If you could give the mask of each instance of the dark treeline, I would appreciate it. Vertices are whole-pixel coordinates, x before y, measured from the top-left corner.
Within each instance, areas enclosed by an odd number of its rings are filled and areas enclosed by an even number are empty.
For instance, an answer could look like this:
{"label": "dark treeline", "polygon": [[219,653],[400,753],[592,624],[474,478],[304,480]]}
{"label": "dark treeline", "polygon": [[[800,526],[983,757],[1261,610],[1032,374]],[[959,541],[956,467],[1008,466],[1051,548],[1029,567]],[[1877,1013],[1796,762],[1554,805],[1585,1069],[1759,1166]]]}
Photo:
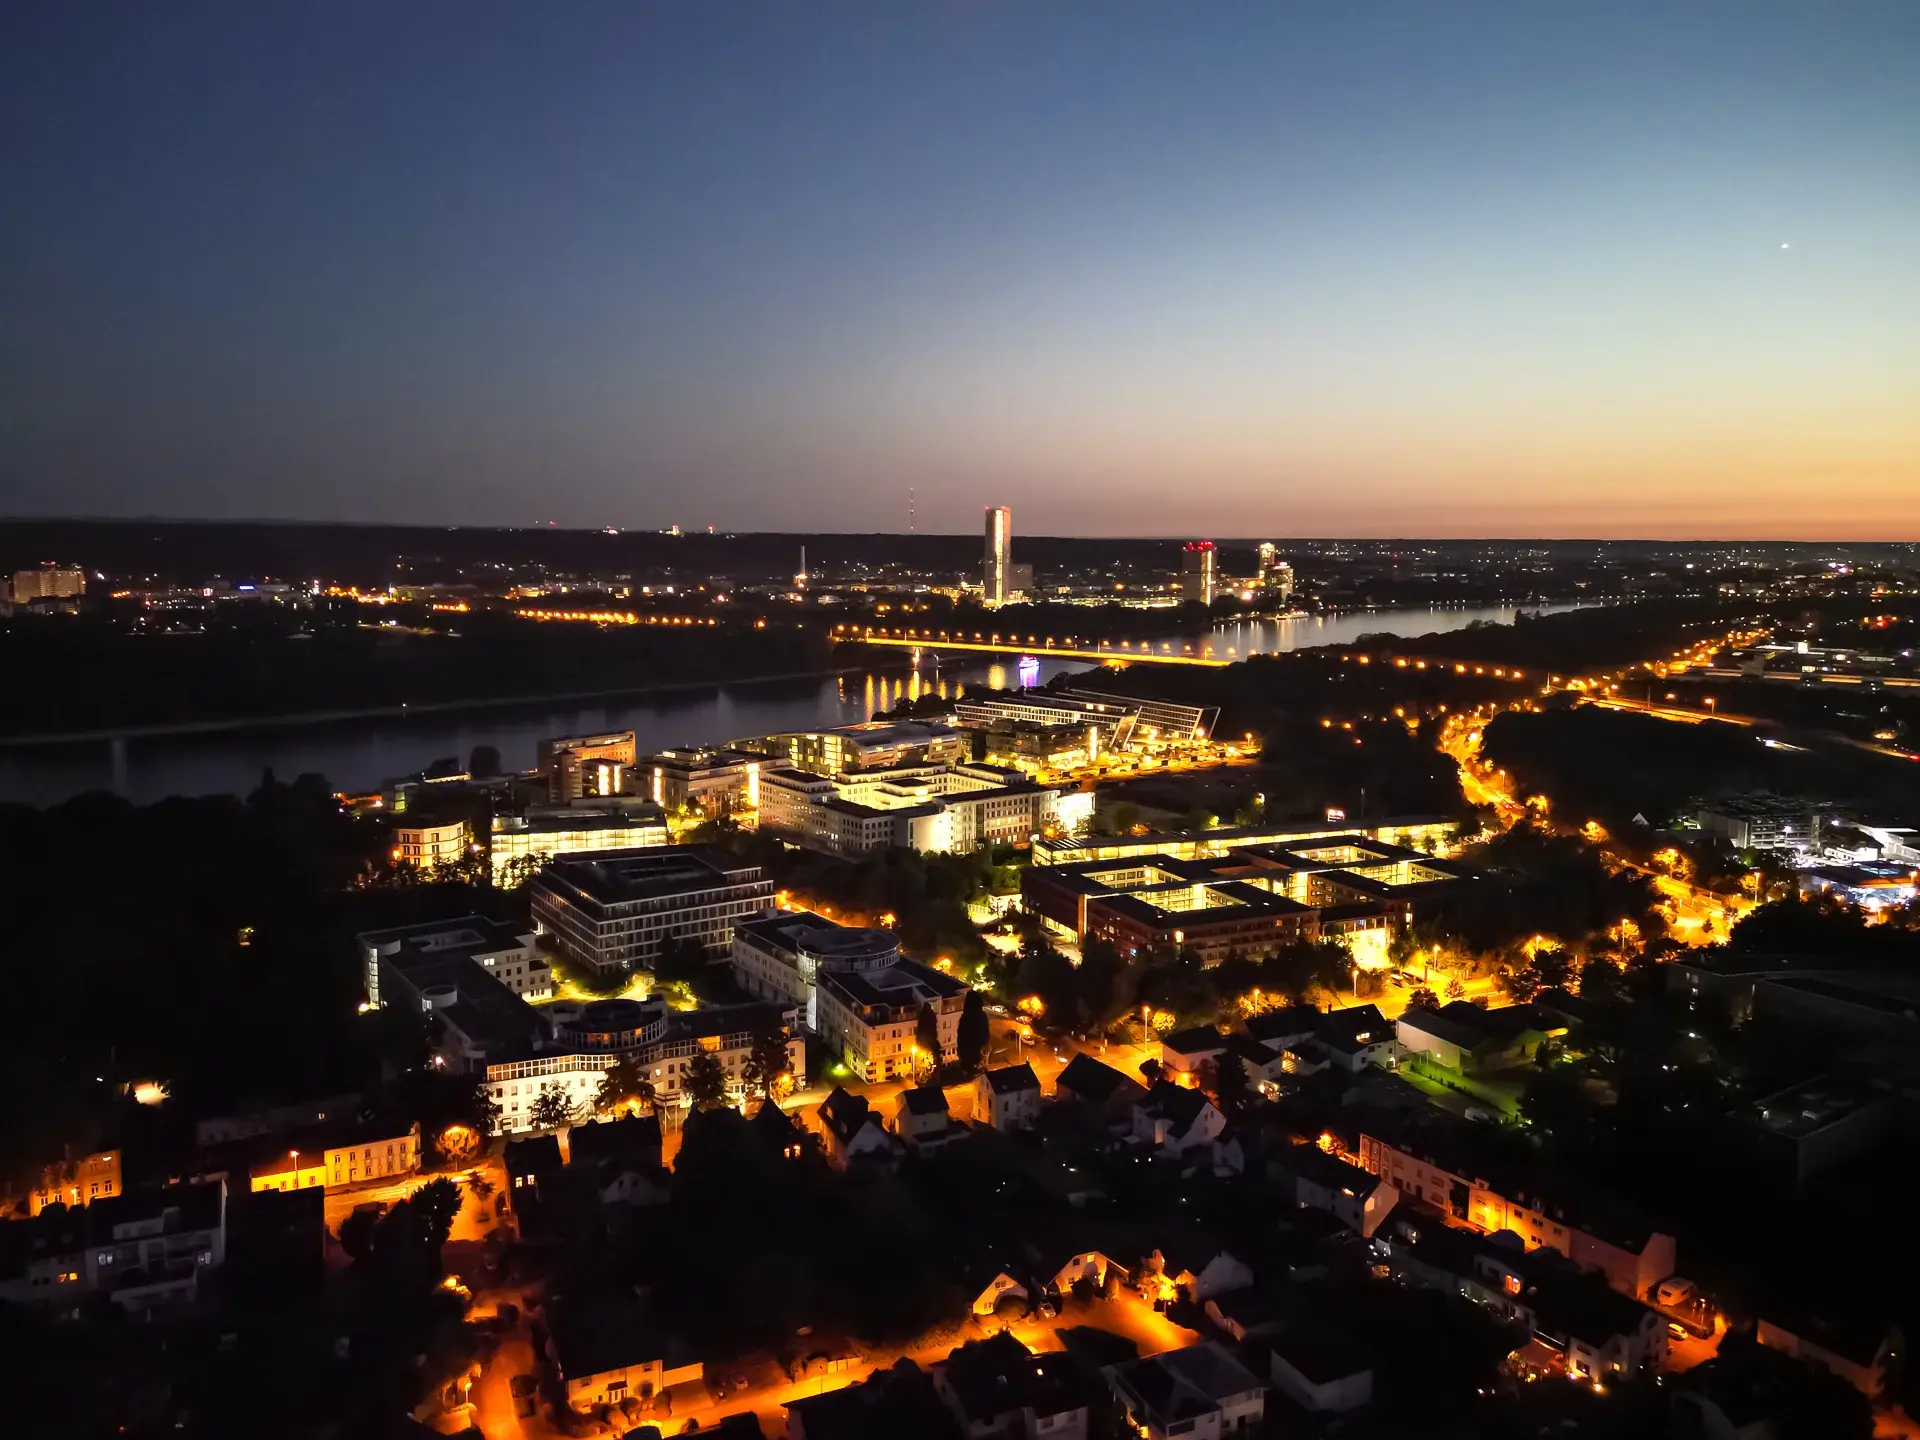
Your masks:
{"label": "dark treeline", "polygon": [[823,626],[734,626],[682,630],[536,623],[479,612],[459,617],[459,629],[425,633],[377,628],[272,607],[250,608],[241,621],[196,634],[140,635],[88,620],[20,624],[0,633],[0,669],[19,693],[36,696],[34,705],[9,707],[0,721],[0,733],[48,733],[605,690],[808,671],[831,665],[834,651]]}
{"label": "dark treeline", "polygon": [[1694,800],[1758,790],[1803,797],[1813,802],[1908,814],[1920,800],[1920,777],[1912,763],[1836,745],[1802,750],[1769,747],[1755,729],[1716,724],[1689,725],[1632,713],[1585,707],[1499,715],[1485,728],[1484,754],[1514,777],[1523,791],[1547,795],[1560,817],[1576,824],[1593,817],[1617,832],[1628,829],[1638,814],[1656,828],[1666,824]]}
{"label": "dark treeline", "polygon": [[[1531,667],[1569,675],[1663,659],[1688,642],[1721,636],[1738,617],[1755,613],[1753,602],[1677,597],[1542,615],[1520,615],[1512,626],[1479,623],[1457,631],[1407,638],[1379,637],[1374,652],[1392,655],[1430,656]],[[1364,637],[1355,650],[1368,647]]]}
{"label": "dark treeline", "polygon": [[[0,1077],[19,1100],[0,1132],[0,1173],[107,1140],[125,1145],[131,1171],[170,1165],[185,1148],[177,1117],[218,1114],[252,1103],[404,1084],[408,1068],[424,1060],[426,1036],[415,1019],[394,1011],[357,1014],[363,988],[351,938],[361,930],[508,903],[489,892],[463,886],[375,885],[383,839],[378,825],[346,815],[319,776],[303,776],[291,785],[268,781],[249,797],[174,798],[145,808],[98,793],[43,810],[0,806],[0,873],[6,876],[10,933],[4,976],[10,1005],[24,1018],[0,1056]],[[122,1095],[124,1085],[148,1078],[169,1084],[173,1100],[158,1108],[136,1106]]]}

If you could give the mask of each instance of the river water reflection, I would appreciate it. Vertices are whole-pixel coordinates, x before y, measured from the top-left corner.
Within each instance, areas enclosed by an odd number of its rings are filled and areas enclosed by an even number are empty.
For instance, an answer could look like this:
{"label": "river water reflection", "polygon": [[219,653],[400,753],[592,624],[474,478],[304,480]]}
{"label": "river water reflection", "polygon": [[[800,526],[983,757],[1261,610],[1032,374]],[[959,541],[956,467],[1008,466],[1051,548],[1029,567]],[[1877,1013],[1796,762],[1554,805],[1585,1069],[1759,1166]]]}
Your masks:
{"label": "river water reflection", "polygon": [[[707,744],[753,735],[857,722],[930,689],[947,696],[956,688],[1007,688],[1020,683],[1014,665],[966,658],[919,669],[811,680],[738,683],[585,704],[535,704],[328,723],[0,750],[0,800],[46,805],[88,790],[109,789],[146,804],[173,794],[245,792],[270,768],[283,780],[309,770],[323,774],[338,789],[366,789],[444,757],[466,758],[477,744],[494,745],[508,768],[530,768],[542,737],[633,728],[643,753],[680,744]],[[1217,627],[1210,640],[1216,653],[1253,654],[1351,642],[1368,633],[1415,635],[1461,628],[1476,621],[1512,623],[1515,606],[1466,606],[1368,611],[1310,619],[1244,622]],[[1034,683],[1089,667],[1081,662],[1042,661]],[[1569,605],[1525,607],[1531,612],[1575,608]]]}

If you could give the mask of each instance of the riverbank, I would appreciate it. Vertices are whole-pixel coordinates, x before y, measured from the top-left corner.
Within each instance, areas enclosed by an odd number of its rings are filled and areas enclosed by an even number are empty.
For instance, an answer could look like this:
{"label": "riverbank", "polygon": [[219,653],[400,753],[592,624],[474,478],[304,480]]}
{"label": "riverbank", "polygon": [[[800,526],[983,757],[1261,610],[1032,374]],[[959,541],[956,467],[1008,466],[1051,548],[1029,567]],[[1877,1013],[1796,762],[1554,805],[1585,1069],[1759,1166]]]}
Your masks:
{"label": "riverbank", "polygon": [[734,686],[831,679],[881,668],[911,669],[911,660],[902,659],[893,668],[873,661],[808,670],[716,680],[712,677],[634,687],[441,701],[391,706],[340,709],[263,717],[238,717],[170,724],[0,736],[0,749],[106,743],[325,725],[342,722],[407,718],[438,713],[632,699]]}

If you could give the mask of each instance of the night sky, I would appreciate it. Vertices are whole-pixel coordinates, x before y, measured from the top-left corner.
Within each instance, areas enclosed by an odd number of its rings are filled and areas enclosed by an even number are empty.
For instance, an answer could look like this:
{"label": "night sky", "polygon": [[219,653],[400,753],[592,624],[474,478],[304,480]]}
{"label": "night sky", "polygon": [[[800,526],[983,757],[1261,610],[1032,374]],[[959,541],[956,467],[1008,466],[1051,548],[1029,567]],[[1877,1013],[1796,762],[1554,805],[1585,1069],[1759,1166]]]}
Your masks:
{"label": "night sky", "polygon": [[0,6],[0,513],[905,530],[910,486],[923,530],[975,529],[984,504],[1011,503],[1019,531],[1061,533],[1920,537],[1920,7],[1911,0],[1695,3],[986,3],[662,3],[51,3]]}

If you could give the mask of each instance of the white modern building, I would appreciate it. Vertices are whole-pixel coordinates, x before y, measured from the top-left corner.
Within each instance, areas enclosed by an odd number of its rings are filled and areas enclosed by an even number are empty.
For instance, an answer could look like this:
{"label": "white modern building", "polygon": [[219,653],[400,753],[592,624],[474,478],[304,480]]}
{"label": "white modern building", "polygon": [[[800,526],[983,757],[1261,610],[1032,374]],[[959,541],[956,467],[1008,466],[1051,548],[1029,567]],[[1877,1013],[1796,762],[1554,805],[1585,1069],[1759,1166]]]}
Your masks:
{"label": "white modern building", "polygon": [[863,1079],[874,1081],[915,1073],[918,1019],[922,1005],[933,1007],[941,1046],[936,1062],[956,1059],[958,1022],[967,987],[947,974],[901,955],[890,931],[841,926],[811,912],[789,912],[743,922],[735,928],[732,952],[733,971],[742,987],[757,998],[795,1008],[832,1053]]}
{"label": "white modern building", "polygon": [[661,808],[649,802],[627,802],[603,806],[577,805],[532,808],[520,814],[498,814],[492,820],[490,861],[493,884],[500,886],[530,877],[532,872],[555,858],[596,852],[665,846],[671,840]]}
{"label": "white modern building", "polygon": [[421,991],[443,982],[449,968],[478,967],[513,995],[527,1001],[543,1001],[554,995],[551,971],[532,934],[473,914],[463,917],[363,933],[358,937],[366,995],[371,1005],[382,1005],[396,985],[405,998],[416,998]]}
{"label": "white modern building", "polygon": [[892,846],[929,853],[965,853],[996,843],[1023,843],[1043,831],[1076,832],[1091,817],[1092,795],[1037,783],[1016,770],[970,764],[910,764],[844,775],[838,779],[791,768],[774,769],[761,777],[760,827],[807,847],[849,857]]}

